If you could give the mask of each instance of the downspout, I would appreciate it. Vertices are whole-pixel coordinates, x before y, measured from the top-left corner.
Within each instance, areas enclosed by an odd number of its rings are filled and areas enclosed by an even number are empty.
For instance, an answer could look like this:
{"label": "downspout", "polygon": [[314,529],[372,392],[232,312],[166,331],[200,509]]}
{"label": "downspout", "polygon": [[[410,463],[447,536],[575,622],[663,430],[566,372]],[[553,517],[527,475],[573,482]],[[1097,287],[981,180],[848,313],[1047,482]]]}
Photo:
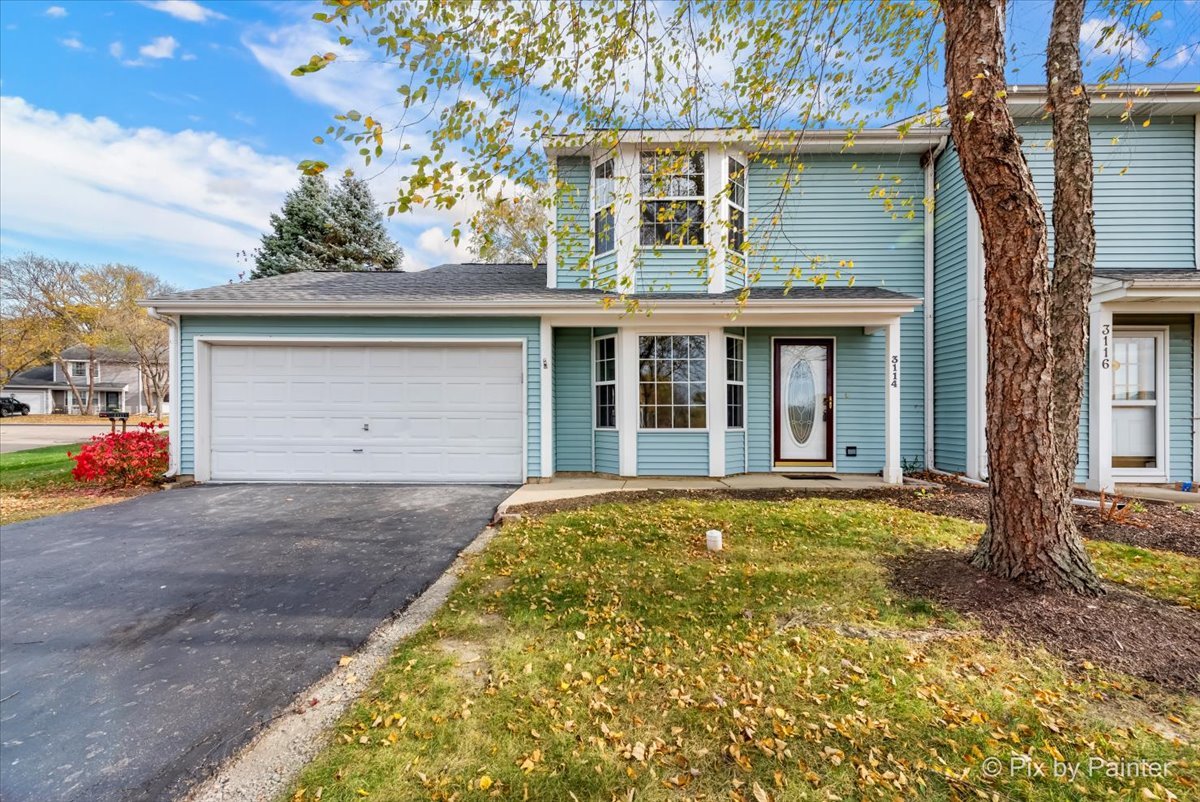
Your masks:
{"label": "downspout", "polygon": [[934,469],[935,453],[934,373],[935,218],[936,210],[936,178],[935,173],[937,160],[948,145],[950,138],[943,136],[935,148],[927,152],[924,162],[924,297],[923,302],[924,348],[924,468]]}
{"label": "downspout", "polygon": [[152,318],[166,323],[169,331],[169,367],[168,390],[172,407],[168,417],[169,457],[169,465],[164,477],[171,478],[179,475],[180,463],[180,447],[179,430],[181,405],[179,401],[180,385],[179,364],[180,338],[179,320],[176,316],[159,314],[154,307],[147,307],[147,313]]}

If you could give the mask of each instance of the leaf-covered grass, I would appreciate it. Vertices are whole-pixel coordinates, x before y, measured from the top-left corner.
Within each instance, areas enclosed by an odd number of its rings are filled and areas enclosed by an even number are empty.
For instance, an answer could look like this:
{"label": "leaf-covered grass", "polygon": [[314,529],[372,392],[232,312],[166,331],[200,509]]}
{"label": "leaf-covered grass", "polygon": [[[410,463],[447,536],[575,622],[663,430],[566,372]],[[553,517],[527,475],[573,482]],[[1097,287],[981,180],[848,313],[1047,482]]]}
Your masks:
{"label": "leaf-covered grass", "polygon": [[[900,598],[888,586],[885,560],[914,549],[958,548],[976,537],[976,525],[876,504],[814,499],[788,503],[671,501],[650,505],[605,505],[506,526],[482,556],[473,560],[449,602],[429,626],[402,644],[286,798],[298,800],[421,799],[639,800],[945,799],[1052,799],[1192,795],[1200,782],[1197,749],[1152,732],[1191,727],[1200,711],[1196,699],[1165,695],[1127,677],[1092,668],[1071,670],[1044,651],[981,636],[964,620],[922,602]],[[1110,777],[1098,772],[1068,780],[1016,775],[984,776],[983,759],[996,755],[1006,766],[1014,749],[1039,761],[1174,760],[1167,778]],[[706,553],[703,533],[711,527],[726,532],[726,552]],[[1136,694],[1147,721],[1116,721],[1109,710],[1128,710]],[[1097,555],[1102,568],[1125,555]]]}
{"label": "leaf-covered grass", "polygon": [[62,513],[75,511],[117,502],[148,492],[144,489],[106,491],[76,483],[70,473],[75,464],[66,454],[78,452],[80,445],[74,444],[0,454],[0,526]]}

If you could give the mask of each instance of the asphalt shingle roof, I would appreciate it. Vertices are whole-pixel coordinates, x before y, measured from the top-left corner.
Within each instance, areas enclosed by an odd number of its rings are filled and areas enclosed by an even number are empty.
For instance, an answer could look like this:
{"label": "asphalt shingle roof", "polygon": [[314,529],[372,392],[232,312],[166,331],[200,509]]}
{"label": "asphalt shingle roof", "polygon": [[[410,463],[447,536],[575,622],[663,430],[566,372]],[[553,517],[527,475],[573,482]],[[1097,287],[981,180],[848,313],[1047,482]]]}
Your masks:
{"label": "asphalt shingle roof", "polygon": [[1098,269],[1093,272],[1097,277],[1122,280],[1171,281],[1180,281],[1200,283],[1200,270],[1190,269],[1145,269],[1127,268],[1125,269]]}
{"label": "asphalt shingle roof", "polygon": [[[545,267],[526,264],[469,264],[448,264],[418,272],[301,272],[180,292],[152,299],[147,302],[199,301],[255,304],[321,302],[354,303],[487,301],[519,303],[525,302],[603,298],[607,294],[599,290],[561,287],[556,289],[547,288]],[[898,300],[912,297],[878,287],[830,287],[823,289],[806,285],[793,287],[787,293],[781,288],[754,288],[750,297],[758,299]],[[738,292],[731,291],[720,295],[701,293],[645,293],[636,297],[668,302],[675,299],[703,300],[734,299]]]}

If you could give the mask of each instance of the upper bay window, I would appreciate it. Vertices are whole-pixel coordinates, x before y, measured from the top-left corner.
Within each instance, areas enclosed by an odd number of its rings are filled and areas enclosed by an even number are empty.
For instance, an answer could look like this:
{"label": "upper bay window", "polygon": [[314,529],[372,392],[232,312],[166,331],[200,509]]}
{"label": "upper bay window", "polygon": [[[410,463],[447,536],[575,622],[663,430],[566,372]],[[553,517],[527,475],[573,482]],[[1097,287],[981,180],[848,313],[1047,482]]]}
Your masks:
{"label": "upper bay window", "polygon": [[702,335],[657,335],[639,337],[639,415],[641,429],[706,429],[706,337]]}
{"label": "upper bay window", "polygon": [[732,157],[727,160],[728,170],[728,195],[727,199],[728,217],[728,232],[727,243],[730,252],[738,255],[742,253],[745,241],[746,229],[746,165]]}
{"label": "upper bay window", "polygon": [[642,153],[640,157],[640,181],[641,209],[640,242],[642,246],[698,246],[704,244],[705,153],[701,152],[656,151]]}
{"label": "upper bay window", "polygon": [[610,158],[595,165],[593,179],[593,248],[596,255],[607,254],[615,249],[615,183],[614,160]]}
{"label": "upper bay window", "polygon": [[71,376],[74,378],[87,378],[87,362],[79,361],[75,361],[70,363]]}

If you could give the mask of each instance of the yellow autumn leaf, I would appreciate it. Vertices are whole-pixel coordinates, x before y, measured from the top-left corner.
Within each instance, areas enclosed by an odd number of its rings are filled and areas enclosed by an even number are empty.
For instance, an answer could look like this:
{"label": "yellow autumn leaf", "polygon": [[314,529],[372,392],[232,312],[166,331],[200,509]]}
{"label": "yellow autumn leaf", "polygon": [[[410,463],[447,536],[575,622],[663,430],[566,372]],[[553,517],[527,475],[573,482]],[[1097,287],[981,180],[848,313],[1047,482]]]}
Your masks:
{"label": "yellow autumn leaf", "polygon": [[493,785],[493,781],[490,776],[485,774],[479,779],[478,783],[481,790],[488,790]]}

